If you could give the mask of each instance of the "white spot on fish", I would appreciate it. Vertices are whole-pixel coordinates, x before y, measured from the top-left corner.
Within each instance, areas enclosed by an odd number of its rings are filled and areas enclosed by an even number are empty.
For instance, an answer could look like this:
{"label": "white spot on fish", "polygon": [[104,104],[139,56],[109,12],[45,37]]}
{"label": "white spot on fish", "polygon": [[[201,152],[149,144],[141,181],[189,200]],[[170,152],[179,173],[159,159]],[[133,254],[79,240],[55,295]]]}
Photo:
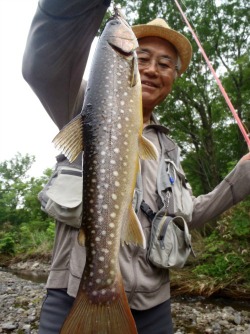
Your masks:
{"label": "white spot on fish", "polygon": [[121,152],[120,151],[120,149],[118,148],[114,148],[114,152],[117,153]]}
{"label": "white spot on fish", "polygon": [[114,212],[113,211],[110,215],[111,218],[115,218],[116,217],[116,213]]}
{"label": "white spot on fish", "polygon": [[104,184],[104,186],[107,190],[109,187],[109,185],[108,184]]}
{"label": "white spot on fish", "polygon": [[97,259],[102,262],[104,261],[104,257],[102,256],[101,256]]}
{"label": "white spot on fish", "polygon": [[101,240],[99,239],[101,238],[97,237],[96,236],[95,241],[99,242]]}
{"label": "white spot on fish", "polygon": [[[115,236],[112,232],[110,235],[111,238],[114,238]],[[113,223],[113,225],[114,225],[114,224]]]}
{"label": "white spot on fish", "polygon": [[111,160],[110,163],[112,164],[116,164],[116,161],[115,160]]}
{"label": "white spot on fish", "polygon": [[107,279],[107,284],[111,284],[112,283],[112,279]]}
{"label": "white spot on fish", "polygon": [[96,278],[96,283],[99,284],[101,283],[101,279],[99,277],[97,280]]}
{"label": "white spot on fish", "polygon": [[106,231],[104,230],[100,233],[105,236],[106,235]]}
{"label": "white spot on fish", "polygon": [[119,122],[117,125],[118,129],[121,129],[122,127],[122,126]]}
{"label": "white spot on fish", "polygon": [[112,245],[113,242],[109,240],[107,242],[108,245]]}
{"label": "white spot on fish", "polygon": [[113,174],[114,176],[118,176],[120,174],[116,171],[114,171]]}
{"label": "white spot on fish", "polygon": [[108,205],[107,204],[103,204],[102,207],[103,209],[107,209],[108,207]]}
{"label": "white spot on fish", "polygon": [[92,294],[94,296],[98,295],[97,294],[97,291],[93,291]]}
{"label": "white spot on fish", "polygon": [[115,140],[117,140],[117,137],[114,135],[112,135],[111,138]]}
{"label": "white spot on fish", "polygon": [[106,294],[106,290],[102,289],[104,290],[101,290],[101,294],[103,295]]}
{"label": "white spot on fish", "polygon": [[120,186],[120,183],[117,181],[115,181],[115,186],[118,187]]}
{"label": "white spot on fish", "polygon": [[103,269],[99,269],[98,272],[101,274],[103,274],[104,270]]}
{"label": "white spot on fish", "polygon": [[119,209],[119,205],[116,204],[114,207],[117,209]]}
{"label": "white spot on fish", "polygon": [[104,218],[102,216],[98,218],[98,222],[100,223],[104,221]]}
{"label": "white spot on fish", "polygon": [[103,199],[104,196],[101,194],[99,194],[98,197],[98,199]]}
{"label": "white spot on fish", "polygon": [[95,252],[97,251],[93,250],[90,252],[94,255],[97,253]]}
{"label": "white spot on fish", "polygon": [[124,105],[125,103],[122,99],[120,102],[121,105]]}
{"label": "white spot on fish", "polygon": [[101,173],[105,173],[107,171],[105,169],[101,169],[100,172]]}
{"label": "white spot on fish", "polygon": [[106,153],[107,152],[103,151],[102,150],[101,155],[105,155]]}
{"label": "white spot on fish", "polygon": [[109,250],[105,248],[104,247],[101,251],[106,254],[109,253]]}
{"label": "white spot on fish", "polygon": [[127,96],[129,94],[126,92],[124,92],[124,95]]}
{"label": "white spot on fish", "polygon": [[123,114],[124,112],[125,111],[121,109],[120,112],[121,113]]}
{"label": "white spot on fish", "polygon": [[113,200],[116,200],[117,198],[117,196],[114,192],[111,196]]}
{"label": "white spot on fish", "polygon": [[129,121],[129,118],[127,117],[124,118],[126,119],[124,120]]}
{"label": "white spot on fish", "polygon": [[127,163],[125,162],[124,161],[123,166],[127,166]]}
{"label": "white spot on fish", "polygon": [[[115,226],[115,224],[114,223],[110,223],[109,226],[110,228],[114,228]],[[110,234],[110,236],[111,236],[111,235]]]}
{"label": "white spot on fish", "polygon": [[115,273],[112,269],[110,272],[111,277],[112,276],[116,275],[115,274]]}

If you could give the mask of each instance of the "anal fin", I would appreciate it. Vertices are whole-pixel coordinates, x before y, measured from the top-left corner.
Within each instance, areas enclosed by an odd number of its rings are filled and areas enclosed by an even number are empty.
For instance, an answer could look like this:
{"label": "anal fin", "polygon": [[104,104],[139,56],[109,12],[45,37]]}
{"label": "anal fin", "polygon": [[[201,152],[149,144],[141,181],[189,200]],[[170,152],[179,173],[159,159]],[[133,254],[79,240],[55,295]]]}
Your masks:
{"label": "anal fin", "polygon": [[122,229],[121,238],[121,242],[123,246],[125,241],[126,244],[132,243],[140,246],[143,248],[146,248],[146,243],[144,234],[140,223],[138,219],[132,206],[130,206],[129,211],[128,218],[127,220],[124,224]]}

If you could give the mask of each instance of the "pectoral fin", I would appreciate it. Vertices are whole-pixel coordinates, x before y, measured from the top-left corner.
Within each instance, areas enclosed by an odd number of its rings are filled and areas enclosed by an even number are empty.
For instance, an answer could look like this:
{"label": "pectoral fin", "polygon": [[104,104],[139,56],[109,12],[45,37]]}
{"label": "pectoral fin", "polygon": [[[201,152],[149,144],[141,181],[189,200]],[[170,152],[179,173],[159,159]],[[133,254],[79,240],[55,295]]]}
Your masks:
{"label": "pectoral fin", "polygon": [[124,224],[122,229],[121,238],[121,242],[123,246],[125,241],[126,245],[130,243],[138,245],[145,249],[146,247],[146,243],[144,234],[140,223],[136,215],[134,210],[131,205],[130,209],[129,207],[129,212],[127,220]]}
{"label": "pectoral fin", "polygon": [[153,143],[143,136],[139,136],[138,141],[139,153],[139,157],[144,160],[150,159],[148,160],[157,160],[158,158],[158,153],[156,148]]}
{"label": "pectoral fin", "polygon": [[64,127],[62,129],[56,136],[53,140],[54,145],[58,149],[67,157],[70,162],[74,161],[77,157],[83,150],[83,118],[81,114],[80,114]]}

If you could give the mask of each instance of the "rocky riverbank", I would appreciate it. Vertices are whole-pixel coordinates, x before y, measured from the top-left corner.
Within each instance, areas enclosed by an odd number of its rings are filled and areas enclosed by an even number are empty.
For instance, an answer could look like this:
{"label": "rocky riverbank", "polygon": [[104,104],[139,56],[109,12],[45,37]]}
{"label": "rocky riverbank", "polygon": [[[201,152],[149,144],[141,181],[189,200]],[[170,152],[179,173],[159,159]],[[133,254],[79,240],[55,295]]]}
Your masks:
{"label": "rocky riverbank", "polygon": [[[241,309],[226,305],[219,306],[212,303],[205,302],[203,299],[184,300],[180,299],[174,299],[172,303],[172,311],[175,330],[175,334],[210,334],[250,334],[250,308],[244,307]],[[27,334],[34,334],[38,333],[39,316],[41,305],[45,292],[45,283],[37,283],[18,277],[11,272],[1,271],[0,304],[1,313],[0,314],[0,333]],[[12,265],[12,269],[24,270],[31,269],[40,273],[46,273],[49,267],[38,262],[31,262],[29,263],[20,263]]]}

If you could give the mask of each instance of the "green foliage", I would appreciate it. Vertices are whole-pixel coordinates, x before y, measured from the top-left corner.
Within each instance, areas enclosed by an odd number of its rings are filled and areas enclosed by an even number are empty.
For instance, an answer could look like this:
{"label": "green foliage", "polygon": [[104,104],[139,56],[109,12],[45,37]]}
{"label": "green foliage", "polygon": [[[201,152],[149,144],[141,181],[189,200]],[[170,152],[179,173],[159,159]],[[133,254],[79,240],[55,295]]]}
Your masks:
{"label": "green foliage", "polygon": [[244,282],[250,285],[250,262],[249,258],[250,246],[250,197],[244,201],[240,203],[223,216],[217,223],[216,227],[209,237],[205,238],[204,241],[205,247],[204,252],[200,257],[199,264],[192,270],[198,277],[203,276],[213,278],[225,284],[232,280]]}
{"label": "green foliage", "polygon": [[11,255],[15,254],[15,241],[12,234],[11,233],[7,233],[1,238],[0,243],[0,253],[6,255]]}
{"label": "green foliage", "polygon": [[18,153],[13,159],[0,163],[0,228],[0,253],[11,255],[27,252],[32,253],[40,250],[49,252],[52,247],[54,236],[54,222],[41,210],[41,206],[37,196],[53,171],[48,168],[40,178],[29,177],[27,173],[35,159],[31,156],[27,155],[23,157]]}
{"label": "green foliage", "polygon": [[55,233],[55,224],[48,219],[47,221],[35,221],[27,223],[23,223],[20,227],[19,232],[20,230],[19,237],[17,253],[21,253],[30,253],[28,254],[40,252],[42,253],[47,252],[51,250],[53,244]]}

